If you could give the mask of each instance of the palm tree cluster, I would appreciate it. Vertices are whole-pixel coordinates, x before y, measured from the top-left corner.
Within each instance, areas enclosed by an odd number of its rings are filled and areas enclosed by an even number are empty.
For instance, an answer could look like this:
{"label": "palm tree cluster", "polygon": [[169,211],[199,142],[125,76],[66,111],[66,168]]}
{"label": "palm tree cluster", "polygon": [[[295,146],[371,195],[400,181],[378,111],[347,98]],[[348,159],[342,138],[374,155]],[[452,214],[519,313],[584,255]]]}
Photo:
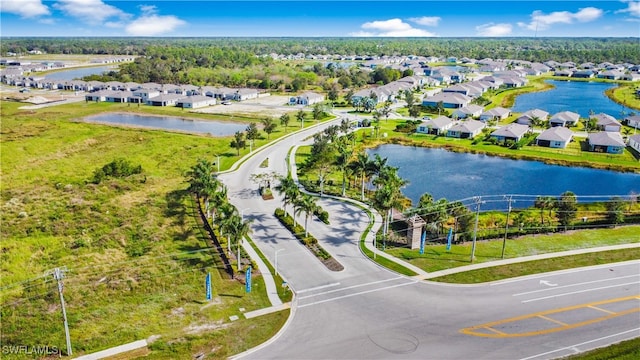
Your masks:
{"label": "palm tree cluster", "polygon": [[305,217],[305,223],[304,227],[305,231],[304,237],[308,237],[308,221],[311,216],[319,212],[321,209],[317,204],[314,196],[301,192],[296,181],[291,176],[281,177],[279,185],[276,186],[276,190],[283,196],[283,207],[286,214],[287,205],[291,205],[293,209],[293,216],[294,228],[296,225],[296,216],[304,213]]}
{"label": "palm tree cluster", "polygon": [[250,228],[250,221],[244,220],[235,207],[228,202],[227,195],[227,189],[219,180],[214,170],[214,163],[200,158],[196,163],[189,171],[187,175],[189,186],[188,190],[196,196],[199,206],[204,208],[204,212],[212,223],[212,228],[217,229],[220,237],[226,236],[228,255],[231,255],[231,247],[235,246],[238,252],[237,263],[240,270],[240,249],[243,238],[248,235]]}

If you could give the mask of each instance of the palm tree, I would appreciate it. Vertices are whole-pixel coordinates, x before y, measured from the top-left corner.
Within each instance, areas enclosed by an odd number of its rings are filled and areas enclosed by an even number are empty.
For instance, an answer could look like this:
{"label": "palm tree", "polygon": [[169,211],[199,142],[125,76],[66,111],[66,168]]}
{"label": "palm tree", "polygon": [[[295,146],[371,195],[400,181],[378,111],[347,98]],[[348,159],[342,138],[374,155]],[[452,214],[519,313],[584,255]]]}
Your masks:
{"label": "palm tree", "polygon": [[282,115],[281,115],[279,119],[280,119],[280,124],[284,126],[285,128],[285,134],[287,131],[288,125],[290,121],[290,115],[286,113]]}
{"label": "palm tree", "polygon": [[232,214],[227,225],[227,230],[232,241],[237,247],[238,254],[237,259],[237,263],[238,271],[242,270],[241,269],[240,256],[240,249],[242,241],[248,234],[250,230],[250,220],[243,220],[242,217],[236,214]]}
{"label": "palm tree", "polygon": [[374,111],[372,115],[374,124],[375,136],[377,139],[378,137],[380,125],[380,120],[382,116],[380,112],[378,111]]}
{"label": "palm tree", "polygon": [[359,173],[361,177],[361,200],[364,201],[365,199],[364,194],[366,177],[370,173],[371,167],[371,162],[366,152],[362,152],[357,155],[356,159],[352,161],[349,165],[354,172],[355,173]]}
{"label": "palm tree", "polygon": [[193,192],[198,198],[203,200],[206,203],[210,195],[216,190],[220,183],[217,179],[214,169],[213,162],[210,162],[204,159],[199,159],[195,165],[187,173],[189,185],[189,191]]}
{"label": "palm tree", "polygon": [[276,130],[277,126],[277,125],[272,118],[268,117],[263,119],[262,118],[263,129],[267,134],[267,138],[270,139],[270,134]]}
{"label": "palm tree", "polygon": [[538,196],[535,201],[534,203],[534,207],[540,209],[541,223],[544,227],[544,210],[547,209],[551,209],[554,207],[554,203],[555,201],[553,197],[547,196]]}
{"label": "palm tree", "polygon": [[[385,171],[388,166],[387,165],[387,158],[382,158],[379,154],[375,154],[374,158],[370,163],[370,168],[371,174],[375,177],[380,177],[381,174]],[[374,184],[376,183],[374,179]]]}
{"label": "palm tree", "polygon": [[305,112],[301,109],[296,113],[296,117],[299,122],[301,122],[301,128],[305,127],[304,126],[304,124]]}
{"label": "palm tree", "polygon": [[297,208],[295,211],[294,216],[304,212],[305,214],[305,232],[304,237],[306,238],[308,235],[308,220],[310,216],[316,212],[320,207],[316,204],[316,198],[308,194],[302,194],[297,203]]}
{"label": "palm tree", "polygon": [[378,189],[375,191],[374,199],[377,206],[386,213],[383,231],[383,246],[386,246],[386,236],[388,232],[393,208],[398,208],[402,209],[404,205],[402,198],[401,188],[408,184],[408,182],[397,175],[397,168],[387,166],[383,166],[374,182]]}
{"label": "palm tree", "polygon": [[337,145],[338,154],[335,159],[334,163],[339,167],[342,173],[342,185],[341,194],[344,198],[346,191],[346,172],[351,158],[353,154],[353,149],[349,145],[349,139],[345,136],[338,138]]}
{"label": "palm tree", "polygon": [[286,204],[292,204],[299,194],[299,189],[297,184],[293,178],[290,175],[286,177],[282,177],[279,179],[280,183],[275,188],[281,196],[283,194],[283,207],[286,212]]}

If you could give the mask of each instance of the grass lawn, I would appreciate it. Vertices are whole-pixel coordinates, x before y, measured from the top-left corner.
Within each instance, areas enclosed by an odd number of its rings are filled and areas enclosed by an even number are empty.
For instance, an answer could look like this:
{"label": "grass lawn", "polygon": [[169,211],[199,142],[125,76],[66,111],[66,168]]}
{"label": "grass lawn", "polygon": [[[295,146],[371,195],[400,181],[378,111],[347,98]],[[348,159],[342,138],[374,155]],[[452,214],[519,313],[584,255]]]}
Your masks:
{"label": "grass lawn", "polygon": [[[634,243],[640,242],[640,226],[634,225],[632,226],[623,226],[611,229],[604,229],[573,231],[546,235],[525,236],[515,239],[508,239],[506,245],[505,258],[511,258],[577,249],[619,244]],[[471,264],[470,258],[471,252],[471,241],[462,244],[452,245],[451,250],[447,251],[445,245],[427,245],[423,255],[419,255],[419,250],[412,250],[405,248],[387,249],[387,252],[399,258],[407,261],[429,272],[458,267]],[[477,241],[475,252],[475,263],[493,261],[501,258],[502,240],[492,240],[490,241]],[[636,257],[640,257],[640,250],[634,250]],[[539,271],[545,271],[545,268],[540,268]]]}
{"label": "grass lawn", "polygon": [[[74,355],[92,352],[157,335],[162,337],[151,346],[150,358],[189,358],[201,352],[215,358],[225,358],[263,342],[276,333],[287,319],[289,312],[285,311],[253,319],[243,319],[240,308],[250,311],[269,306],[262,278],[255,274],[253,292],[246,294],[240,281],[232,280],[219,268],[219,263],[196,219],[193,200],[186,191],[185,174],[198,158],[215,159],[214,153],[221,155],[222,169],[227,168],[239,158],[229,145],[230,139],[90,124],[72,120],[100,112],[122,110],[120,105],[100,103],[63,105],[37,110],[19,110],[20,104],[2,101],[2,191],[0,285],[2,328],[0,342],[4,345],[43,344],[65,349],[58,296],[52,276],[43,274],[56,267],[67,267],[64,292]],[[121,179],[108,179],[96,185],[90,182],[93,172],[117,158],[124,158],[143,169],[143,174]],[[212,276],[213,301],[205,301],[204,278],[209,271]],[[271,140],[285,133],[281,131],[271,134]],[[240,320],[230,321],[232,315],[240,316]],[[256,142],[258,146],[267,142],[266,138]]]}

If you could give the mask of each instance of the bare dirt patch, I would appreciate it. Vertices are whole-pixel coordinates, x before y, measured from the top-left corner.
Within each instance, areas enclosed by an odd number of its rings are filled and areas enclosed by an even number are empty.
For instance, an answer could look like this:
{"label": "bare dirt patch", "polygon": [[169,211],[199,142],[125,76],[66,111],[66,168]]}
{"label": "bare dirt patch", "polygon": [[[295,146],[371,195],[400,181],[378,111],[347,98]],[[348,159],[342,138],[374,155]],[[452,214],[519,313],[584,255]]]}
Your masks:
{"label": "bare dirt patch", "polygon": [[220,104],[205,108],[194,110],[196,112],[213,114],[236,115],[242,115],[252,117],[265,117],[265,116],[277,118],[284,114],[298,111],[301,107],[299,106],[288,106],[289,96],[275,95],[271,95],[241,102],[231,102],[227,105]]}

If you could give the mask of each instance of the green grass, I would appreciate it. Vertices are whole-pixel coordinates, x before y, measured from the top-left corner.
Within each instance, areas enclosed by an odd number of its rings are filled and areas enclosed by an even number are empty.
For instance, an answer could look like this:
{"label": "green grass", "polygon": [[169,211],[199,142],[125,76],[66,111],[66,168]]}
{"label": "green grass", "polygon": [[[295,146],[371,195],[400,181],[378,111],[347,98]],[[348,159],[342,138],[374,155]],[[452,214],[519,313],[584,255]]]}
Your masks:
{"label": "green grass", "polygon": [[640,338],[634,338],[636,339],[627,340],[608,347],[596,349],[580,354],[572,355],[563,359],[570,360],[635,360],[640,358]]}
{"label": "green grass", "polygon": [[[194,202],[186,191],[185,174],[198,158],[215,159],[214,153],[221,155],[223,170],[239,159],[229,145],[230,139],[99,125],[73,121],[91,114],[117,110],[117,105],[100,103],[63,105],[32,111],[17,109],[21,104],[3,101],[1,142],[2,192],[0,275],[0,296],[2,300],[2,331],[0,340],[3,345],[42,344],[64,348],[64,333],[60,319],[59,301],[52,277],[42,275],[52,268],[66,266],[65,295],[74,355],[93,352],[156,335],[163,336],[151,349],[150,358],[188,358],[201,351],[213,358],[224,358],[263,342],[277,332],[288,317],[288,310],[249,320],[230,321],[229,316],[270,306],[261,276],[254,279],[254,290],[247,295],[241,282],[231,279],[220,269],[203,230],[197,222]],[[93,172],[116,158],[124,158],[143,167],[143,175],[120,179],[109,179],[97,185],[88,182]],[[208,307],[204,296],[204,279],[207,272],[212,273],[213,303]],[[195,326],[204,326],[205,330],[190,332]]]}
{"label": "green grass", "polygon": [[[585,230],[545,235],[524,236],[516,239],[508,239],[506,245],[505,258],[515,258],[524,256],[611,245],[633,243],[640,242],[640,226],[636,225],[607,229]],[[405,248],[386,249],[388,253],[413,264],[428,272],[432,272],[471,264],[471,241],[462,244],[452,245],[451,250],[446,252],[446,245],[426,245],[424,255],[420,255],[418,250],[412,250]],[[487,262],[501,259],[502,240],[492,240],[490,241],[477,241],[475,252],[475,263]]]}

